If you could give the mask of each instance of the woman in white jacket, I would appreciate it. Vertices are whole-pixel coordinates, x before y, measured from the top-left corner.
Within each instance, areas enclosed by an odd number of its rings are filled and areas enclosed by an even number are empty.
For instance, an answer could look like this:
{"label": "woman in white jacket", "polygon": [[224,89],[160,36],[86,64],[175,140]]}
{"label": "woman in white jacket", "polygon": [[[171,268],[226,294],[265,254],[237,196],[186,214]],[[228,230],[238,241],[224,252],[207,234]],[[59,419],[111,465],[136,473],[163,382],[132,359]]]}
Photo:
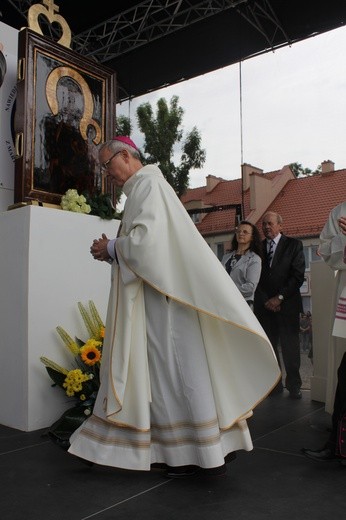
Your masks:
{"label": "woman in white jacket", "polygon": [[231,244],[231,248],[230,252],[226,253],[222,259],[222,264],[241,293],[251,308],[253,307],[254,294],[261,275],[262,263],[262,246],[259,232],[255,225],[243,219],[239,224],[236,230]]}

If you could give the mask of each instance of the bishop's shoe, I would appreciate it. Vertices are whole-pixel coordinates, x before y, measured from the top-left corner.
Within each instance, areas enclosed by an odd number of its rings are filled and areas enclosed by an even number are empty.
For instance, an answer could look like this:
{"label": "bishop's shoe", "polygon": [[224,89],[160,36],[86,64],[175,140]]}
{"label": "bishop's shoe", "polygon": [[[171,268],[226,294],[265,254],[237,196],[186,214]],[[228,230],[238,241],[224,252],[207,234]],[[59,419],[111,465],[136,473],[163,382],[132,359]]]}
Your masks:
{"label": "bishop's shoe", "polygon": [[185,479],[193,477],[221,477],[226,475],[226,464],[217,467],[209,468],[201,468],[197,466],[186,466],[174,467],[168,468],[164,475],[166,478],[175,479]]}

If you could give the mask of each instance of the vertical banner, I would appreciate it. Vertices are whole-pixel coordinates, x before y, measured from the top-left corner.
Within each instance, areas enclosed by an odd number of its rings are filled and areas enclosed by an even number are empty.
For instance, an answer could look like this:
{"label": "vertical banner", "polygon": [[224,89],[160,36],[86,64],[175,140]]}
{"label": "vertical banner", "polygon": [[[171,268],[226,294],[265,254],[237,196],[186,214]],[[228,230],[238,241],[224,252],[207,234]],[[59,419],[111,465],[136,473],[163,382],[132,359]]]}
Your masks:
{"label": "vertical banner", "polygon": [[17,60],[18,38],[18,31],[0,21],[0,159],[1,163],[0,174],[0,212],[6,211],[9,205],[13,204],[14,200],[15,160],[14,139],[14,116],[17,87]]}

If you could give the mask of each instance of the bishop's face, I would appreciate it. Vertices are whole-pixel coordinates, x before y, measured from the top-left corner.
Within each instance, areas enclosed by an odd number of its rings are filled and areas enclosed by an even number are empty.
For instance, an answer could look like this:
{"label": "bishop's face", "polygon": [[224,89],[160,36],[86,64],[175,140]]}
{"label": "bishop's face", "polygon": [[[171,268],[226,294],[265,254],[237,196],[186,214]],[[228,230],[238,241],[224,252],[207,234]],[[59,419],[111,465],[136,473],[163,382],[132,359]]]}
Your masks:
{"label": "bishop's face", "polygon": [[130,155],[127,150],[122,149],[114,152],[107,148],[103,148],[100,153],[99,158],[101,165],[101,170],[103,174],[107,175],[112,177],[114,184],[118,187],[122,187],[125,183],[128,178],[132,175],[131,170],[129,165]]}

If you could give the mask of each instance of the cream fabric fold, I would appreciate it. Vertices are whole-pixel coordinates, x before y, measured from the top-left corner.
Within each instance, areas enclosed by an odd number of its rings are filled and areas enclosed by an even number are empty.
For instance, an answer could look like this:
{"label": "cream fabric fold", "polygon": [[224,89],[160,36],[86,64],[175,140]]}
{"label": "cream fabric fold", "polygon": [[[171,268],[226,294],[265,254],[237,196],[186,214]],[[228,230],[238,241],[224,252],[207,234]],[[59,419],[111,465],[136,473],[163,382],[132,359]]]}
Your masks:
{"label": "cream fabric fold", "polygon": [[345,325],[340,323],[340,320],[335,319],[336,311],[339,299],[346,285],[346,265],[344,262],[344,251],[346,244],[346,236],[340,230],[338,223],[339,216],[346,216],[346,203],[345,201],[332,209],[320,235],[320,245],[318,250],[320,255],[328,266],[335,271],[336,275],[335,280],[335,301],[332,309],[325,311],[331,313],[331,320],[334,320],[334,325],[331,338],[326,348],[328,352],[326,399],[326,403],[325,407],[328,414],[333,412],[335,392],[337,379],[337,371],[346,348],[345,333]]}
{"label": "cream fabric fold", "polygon": [[145,314],[151,310],[144,308],[143,284],[148,284],[158,292],[183,305],[193,308],[198,312],[221,429],[228,428],[240,418],[250,412],[273,388],[281,375],[272,347],[257,319],[220,263],[201,236],[179,200],[156,166],[151,165],[143,168],[124,185],[124,192],[128,197],[125,205],[121,231],[116,243],[119,266],[114,266],[113,281],[111,291],[110,308],[115,317],[108,317],[112,326],[107,322],[105,343],[110,344],[109,355],[102,360],[102,383],[94,412],[98,416],[144,430],[150,428],[149,406],[151,393],[146,351]]}

